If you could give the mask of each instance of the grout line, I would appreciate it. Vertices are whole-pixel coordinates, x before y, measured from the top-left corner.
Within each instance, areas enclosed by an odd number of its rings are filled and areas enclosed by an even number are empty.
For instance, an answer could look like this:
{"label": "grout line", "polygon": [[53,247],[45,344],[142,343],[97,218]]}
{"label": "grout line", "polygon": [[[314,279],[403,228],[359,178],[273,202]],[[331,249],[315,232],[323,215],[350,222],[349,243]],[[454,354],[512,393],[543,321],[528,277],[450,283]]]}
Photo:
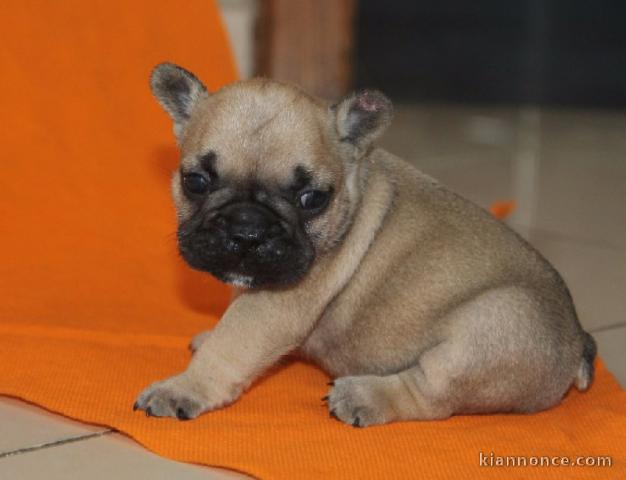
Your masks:
{"label": "grout line", "polygon": [[613,329],[622,327],[626,327],[626,321],[622,322],[619,322],[612,324],[604,326],[599,327],[591,330],[589,330],[589,333],[593,334],[602,332]]}
{"label": "grout line", "polygon": [[115,432],[115,430],[111,429],[85,435],[70,437],[56,441],[35,445],[33,446],[5,452],[0,452],[0,459],[16,455],[24,454],[43,449],[67,444],[99,437]]}
{"label": "grout line", "polygon": [[528,238],[528,228],[536,217],[537,203],[537,179],[541,165],[542,127],[542,112],[540,108],[535,106],[526,106],[519,109],[517,127],[517,142],[511,163],[512,177],[512,196],[516,199],[517,207],[513,213],[512,219],[523,225],[521,235]]}

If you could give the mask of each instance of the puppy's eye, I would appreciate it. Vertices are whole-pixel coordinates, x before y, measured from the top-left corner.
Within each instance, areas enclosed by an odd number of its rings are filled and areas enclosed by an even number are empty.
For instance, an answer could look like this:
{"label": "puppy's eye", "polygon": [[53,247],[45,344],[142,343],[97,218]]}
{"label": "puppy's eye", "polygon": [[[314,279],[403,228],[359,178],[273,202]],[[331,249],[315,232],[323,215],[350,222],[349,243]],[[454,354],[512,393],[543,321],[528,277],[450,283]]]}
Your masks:
{"label": "puppy's eye", "polygon": [[301,208],[307,210],[313,210],[320,209],[326,205],[329,196],[327,192],[316,190],[309,190],[304,192],[300,195],[299,202]]}
{"label": "puppy's eye", "polygon": [[197,173],[188,173],[183,175],[183,183],[185,190],[190,193],[199,195],[205,193],[208,189],[209,185],[209,181],[202,175]]}

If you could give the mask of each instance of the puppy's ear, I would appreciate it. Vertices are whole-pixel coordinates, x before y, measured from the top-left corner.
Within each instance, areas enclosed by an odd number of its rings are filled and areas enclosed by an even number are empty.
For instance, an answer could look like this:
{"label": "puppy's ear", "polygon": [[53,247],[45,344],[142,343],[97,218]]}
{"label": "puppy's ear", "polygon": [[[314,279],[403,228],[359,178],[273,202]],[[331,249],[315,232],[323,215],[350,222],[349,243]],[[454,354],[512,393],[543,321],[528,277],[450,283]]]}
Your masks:
{"label": "puppy's ear", "polygon": [[378,138],[382,135],[393,117],[393,107],[391,102],[382,92],[375,90],[362,90],[349,95],[331,108],[335,112],[337,129],[341,142],[349,142],[362,151],[366,149]]}
{"label": "puppy's ear", "polygon": [[181,67],[171,63],[163,63],[156,66],[152,72],[150,81],[152,92],[160,104],[172,118],[174,126],[174,133],[179,139],[183,129],[190,117],[192,110],[200,98],[208,95],[206,88],[192,73]]}

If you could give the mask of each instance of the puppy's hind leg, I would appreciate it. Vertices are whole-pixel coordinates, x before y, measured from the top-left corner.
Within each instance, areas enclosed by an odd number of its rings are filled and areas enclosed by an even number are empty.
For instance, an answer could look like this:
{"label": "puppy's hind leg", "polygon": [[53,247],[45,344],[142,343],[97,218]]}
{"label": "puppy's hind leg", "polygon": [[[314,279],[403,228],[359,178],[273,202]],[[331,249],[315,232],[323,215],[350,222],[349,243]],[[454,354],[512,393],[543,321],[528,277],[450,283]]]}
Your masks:
{"label": "puppy's hind leg", "polygon": [[443,341],[422,353],[412,368],[387,376],[351,376],[337,379],[328,397],[330,412],[345,422],[360,426],[379,424],[397,420],[423,420],[442,419],[458,413],[532,412],[542,410],[557,404],[575,380],[580,388],[587,387],[592,375],[591,368],[595,345],[590,336],[581,334],[568,308],[555,301],[551,303],[536,292],[516,287],[506,287],[488,291],[461,305],[441,320]]}
{"label": "puppy's hind leg", "polygon": [[430,371],[428,377],[420,361],[415,366],[395,374],[384,376],[369,375],[340,377],[333,382],[333,387],[327,397],[330,414],[342,421],[356,427],[362,427],[404,420],[429,420],[449,418],[455,411],[456,403],[450,393],[449,377],[444,372]]}

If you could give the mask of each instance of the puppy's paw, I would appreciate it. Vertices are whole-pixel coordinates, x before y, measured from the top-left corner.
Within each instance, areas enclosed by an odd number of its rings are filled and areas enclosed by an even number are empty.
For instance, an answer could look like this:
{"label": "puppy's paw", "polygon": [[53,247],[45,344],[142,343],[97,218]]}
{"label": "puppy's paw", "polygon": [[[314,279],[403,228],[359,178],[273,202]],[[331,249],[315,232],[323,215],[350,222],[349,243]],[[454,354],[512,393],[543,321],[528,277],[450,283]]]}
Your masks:
{"label": "puppy's paw", "polygon": [[388,422],[391,418],[386,418],[387,405],[380,393],[377,381],[379,377],[371,376],[351,376],[339,378],[333,381],[333,386],[328,395],[324,397],[327,401],[330,415],[354,427],[364,427]]}
{"label": "puppy's paw", "polygon": [[204,331],[194,336],[191,341],[189,345],[189,350],[193,353],[195,353],[211,334],[211,331]]}
{"label": "puppy's paw", "polygon": [[211,392],[204,383],[195,381],[185,373],[178,375],[151,385],[140,394],[133,407],[134,410],[144,410],[147,416],[166,417],[173,417],[183,420],[192,419],[204,412],[216,409],[235,399],[229,399],[224,395],[219,395],[215,392]]}

